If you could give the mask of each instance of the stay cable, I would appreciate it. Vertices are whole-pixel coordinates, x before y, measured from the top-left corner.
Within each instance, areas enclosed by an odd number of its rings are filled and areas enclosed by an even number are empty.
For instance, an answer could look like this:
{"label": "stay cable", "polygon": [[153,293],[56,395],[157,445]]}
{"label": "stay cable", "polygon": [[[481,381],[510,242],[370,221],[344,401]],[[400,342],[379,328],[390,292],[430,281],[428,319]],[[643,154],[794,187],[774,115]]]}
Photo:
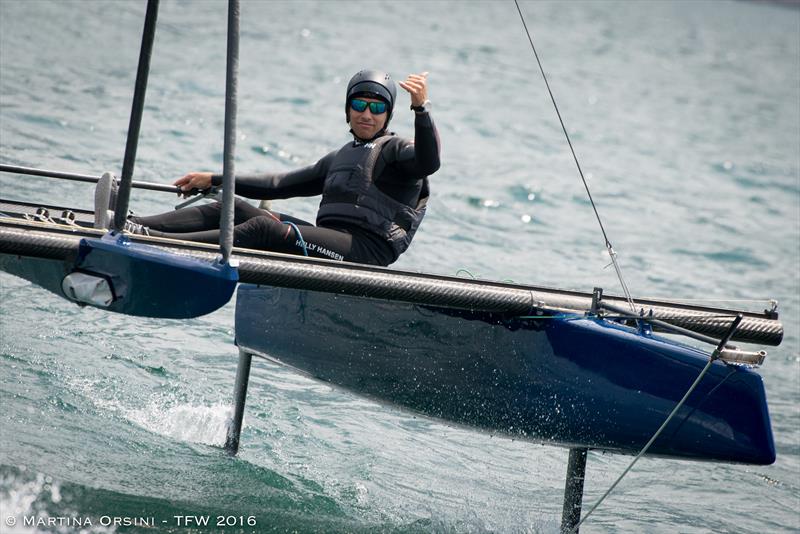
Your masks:
{"label": "stay cable", "polygon": [[516,6],[522,23],[546,86],[571,152],[592,207],[604,238],[606,248],[610,257],[625,296],[633,312],[635,312],[635,306],[627,285],[624,279],[616,257],[617,255],[608,237],[583,172],[555,99],[546,76],[522,12],[518,2],[518,0],[514,0]]}

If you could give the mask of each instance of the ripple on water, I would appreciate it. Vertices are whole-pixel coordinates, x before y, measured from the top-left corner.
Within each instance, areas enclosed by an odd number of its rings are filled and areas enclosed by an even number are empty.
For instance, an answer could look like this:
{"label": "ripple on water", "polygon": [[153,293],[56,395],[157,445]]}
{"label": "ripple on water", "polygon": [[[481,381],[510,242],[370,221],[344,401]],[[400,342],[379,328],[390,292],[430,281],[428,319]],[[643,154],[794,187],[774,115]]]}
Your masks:
{"label": "ripple on water", "polygon": [[755,268],[764,268],[771,265],[757,256],[753,250],[740,247],[736,247],[729,250],[719,251],[705,251],[676,248],[671,250],[672,253],[687,256],[707,258],[708,259],[723,264],[741,264],[739,265]]}

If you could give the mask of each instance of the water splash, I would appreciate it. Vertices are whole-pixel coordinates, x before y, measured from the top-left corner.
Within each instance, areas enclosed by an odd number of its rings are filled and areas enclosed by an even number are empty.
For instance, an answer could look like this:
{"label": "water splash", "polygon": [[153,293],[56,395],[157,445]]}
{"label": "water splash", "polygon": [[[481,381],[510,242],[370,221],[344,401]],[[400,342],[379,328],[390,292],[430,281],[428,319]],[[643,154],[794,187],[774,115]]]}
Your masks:
{"label": "water splash", "polygon": [[77,527],[82,534],[103,534],[116,532],[114,528],[97,524],[92,518],[80,513],[63,503],[60,483],[49,476],[42,473],[29,474],[25,465],[14,468],[3,466],[0,472],[0,510],[2,510],[2,526],[1,531],[5,534],[68,533],[76,532]]}
{"label": "water splash", "polygon": [[188,404],[169,405],[171,401],[155,400],[146,407],[141,409],[128,410],[124,414],[128,420],[149,431],[183,441],[216,446],[224,446],[228,424],[232,414],[231,405],[219,404],[209,406]]}

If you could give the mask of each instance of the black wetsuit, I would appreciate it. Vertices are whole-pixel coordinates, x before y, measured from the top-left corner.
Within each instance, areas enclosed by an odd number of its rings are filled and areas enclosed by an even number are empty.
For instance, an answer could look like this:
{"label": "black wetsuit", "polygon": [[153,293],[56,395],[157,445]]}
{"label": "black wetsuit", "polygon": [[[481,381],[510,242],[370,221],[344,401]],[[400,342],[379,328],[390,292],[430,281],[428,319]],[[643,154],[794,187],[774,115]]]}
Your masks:
{"label": "black wetsuit", "polygon": [[[387,240],[378,233],[358,225],[339,222],[317,226],[290,216],[257,208],[238,198],[234,210],[234,246],[303,255],[304,251],[293,227],[285,222],[291,222],[299,228],[309,256],[386,266],[396,260],[398,254]],[[380,156],[383,163],[372,181],[381,192],[402,203],[414,207],[419,200],[425,178],[439,169],[439,140],[437,131],[428,113],[422,113],[415,116],[415,141],[393,136],[383,147]],[[311,166],[284,173],[236,176],[236,194],[253,199],[285,199],[295,197],[321,195],[337,151],[333,151]],[[130,217],[133,221],[148,227],[151,235],[171,238],[215,243],[219,241],[220,203],[214,203],[147,217]],[[216,174],[211,181],[215,185],[221,185],[222,176]]]}

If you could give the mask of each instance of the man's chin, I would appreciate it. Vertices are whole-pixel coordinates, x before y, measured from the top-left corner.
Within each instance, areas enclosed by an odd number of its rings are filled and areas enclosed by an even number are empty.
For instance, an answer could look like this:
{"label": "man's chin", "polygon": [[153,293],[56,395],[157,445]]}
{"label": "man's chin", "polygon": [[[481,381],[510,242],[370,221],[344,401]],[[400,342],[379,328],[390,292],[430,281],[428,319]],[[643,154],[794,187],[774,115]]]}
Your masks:
{"label": "man's chin", "polygon": [[369,139],[373,137],[377,132],[377,131],[370,129],[369,130],[361,129],[354,128],[353,130],[357,137],[361,138],[362,139]]}

